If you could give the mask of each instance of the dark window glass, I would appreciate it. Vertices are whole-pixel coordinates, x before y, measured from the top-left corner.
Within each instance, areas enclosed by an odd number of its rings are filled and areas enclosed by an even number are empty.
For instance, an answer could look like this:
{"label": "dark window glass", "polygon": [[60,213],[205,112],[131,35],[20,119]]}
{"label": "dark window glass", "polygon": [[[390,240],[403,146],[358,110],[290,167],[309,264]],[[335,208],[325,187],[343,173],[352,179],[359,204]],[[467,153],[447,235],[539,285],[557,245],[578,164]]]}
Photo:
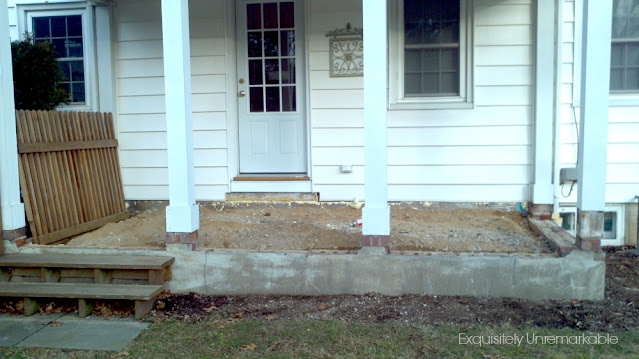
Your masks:
{"label": "dark window glass", "polygon": [[282,89],[282,111],[287,112],[292,112],[296,111],[296,95],[295,86],[283,86]]}
{"label": "dark window glass", "polygon": [[266,112],[280,112],[280,87],[266,87]]}
{"label": "dark window glass", "polygon": [[279,52],[278,39],[278,31],[264,31],[264,56],[269,57],[278,56]]}
{"label": "dark window glass", "polygon": [[262,57],[262,32],[248,32],[248,53],[249,57]]}
{"label": "dark window glass", "polygon": [[279,77],[279,60],[275,59],[265,60],[265,84],[280,84]]}
{"label": "dark window glass", "polygon": [[252,85],[259,85],[263,84],[263,80],[262,76],[263,72],[262,64],[262,60],[249,60],[249,84]]}
{"label": "dark window glass", "polygon": [[261,29],[261,4],[247,4],[247,26],[249,30],[257,29]]}
{"label": "dark window glass", "polygon": [[280,28],[294,28],[294,2],[281,2],[280,5]]}
{"label": "dark window glass", "polygon": [[263,3],[264,15],[264,29],[271,29],[278,28],[278,8],[277,3]]}
{"label": "dark window glass", "polygon": [[263,88],[261,87],[252,87],[251,86],[249,95],[250,99],[250,112],[262,112],[264,111]]}

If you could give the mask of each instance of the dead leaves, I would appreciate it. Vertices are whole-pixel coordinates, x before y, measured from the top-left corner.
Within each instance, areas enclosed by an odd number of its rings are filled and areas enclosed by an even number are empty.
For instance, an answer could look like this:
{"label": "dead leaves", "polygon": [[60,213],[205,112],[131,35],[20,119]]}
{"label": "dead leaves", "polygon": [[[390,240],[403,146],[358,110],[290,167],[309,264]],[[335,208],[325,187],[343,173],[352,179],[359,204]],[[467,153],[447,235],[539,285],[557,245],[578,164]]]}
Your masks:
{"label": "dead leaves", "polygon": [[206,313],[211,313],[213,311],[219,309],[214,305],[209,306],[211,307],[204,308],[204,311],[208,312]]}
{"label": "dead leaves", "polygon": [[318,308],[321,311],[323,311],[327,309],[329,307],[326,305],[327,304],[321,303]]}
{"label": "dead leaves", "polygon": [[53,321],[49,323],[49,326],[52,327],[59,327],[63,325],[63,323],[59,321]]}
{"label": "dead leaves", "polygon": [[245,351],[255,351],[257,349],[257,345],[251,343],[251,344],[241,346],[240,349],[240,350]]}

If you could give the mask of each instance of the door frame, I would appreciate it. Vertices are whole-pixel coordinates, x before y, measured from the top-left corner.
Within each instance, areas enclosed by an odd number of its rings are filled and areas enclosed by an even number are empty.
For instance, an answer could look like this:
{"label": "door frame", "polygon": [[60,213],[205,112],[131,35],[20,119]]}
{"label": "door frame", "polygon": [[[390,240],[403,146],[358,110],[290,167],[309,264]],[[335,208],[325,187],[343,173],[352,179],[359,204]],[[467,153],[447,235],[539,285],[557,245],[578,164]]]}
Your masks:
{"label": "door frame", "polygon": [[[238,87],[237,78],[238,74],[237,67],[237,61],[236,0],[225,0],[225,26],[226,32],[225,41],[226,49],[225,53],[226,75],[227,133],[227,163],[229,192],[233,192],[231,188],[234,178],[240,175],[239,166],[240,157],[239,146],[239,107],[237,99]],[[311,124],[310,98],[311,94],[310,90],[309,41],[308,26],[309,16],[309,7],[306,0],[298,0],[303,7],[303,15],[301,27],[305,44],[303,51],[304,55],[303,66],[305,67],[303,88],[305,93],[303,114],[306,120],[306,146],[307,176],[312,179]]]}

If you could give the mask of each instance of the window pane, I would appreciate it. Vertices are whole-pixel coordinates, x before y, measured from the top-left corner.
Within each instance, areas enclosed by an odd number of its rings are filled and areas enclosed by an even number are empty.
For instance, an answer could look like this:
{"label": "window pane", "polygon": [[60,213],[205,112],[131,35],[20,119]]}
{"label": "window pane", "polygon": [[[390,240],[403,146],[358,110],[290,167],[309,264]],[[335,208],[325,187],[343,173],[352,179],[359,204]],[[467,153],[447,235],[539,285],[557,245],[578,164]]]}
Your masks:
{"label": "window pane", "polygon": [[43,38],[50,37],[49,24],[49,18],[33,18],[33,32],[34,38]]}
{"label": "window pane", "polygon": [[279,52],[278,39],[278,31],[265,31],[264,34],[264,50],[265,56],[278,56]]}
{"label": "window pane", "polygon": [[79,16],[71,16],[67,17],[67,26],[68,36],[82,36],[82,27],[81,16],[77,15]]}
{"label": "window pane", "polygon": [[406,96],[415,95],[421,94],[421,74],[405,74],[404,85],[405,83],[405,94]]}
{"label": "window pane", "polygon": [[611,49],[611,66],[615,67],[624,66],[624,58],[625,46],[621,44],[612,44]]}
{"label": "window pane", "polygon": [[628,66],[635,66],[639,67],[639,43],[634,43],[636,44],[629,44],[627,49],[628,53],[627,62],[628,60]]}
{"label": "window pane", "polygon": [[634,68],[632,69],[628,69],[626,73],[626,89],[629,90],[639,90],[639,68]]}
{"label": "window pane", "polygon": [[610,84],[610,89],[613,90],[623,90],[624,88],[624,73],[623,69],[612,69],[611,71]]}
{"label": "window pane", "polygon": [[265,60],[265,83],[268,84],[279,84],[279,60],[275,59],[276,60]]}
{"label": "window pane", "polygon": [[422,52],[418,50],[407,50],[405,53],[405,72],[421,72],[423,67],[422,66]]}
{"label": "window pane", "polygon": [[84,82],[73,82],[72,85],[72,102],[76,103],[79,102],[85,102],[85,93]]}
{"label": "window pane", "polygon": [[51,36],[54,37],[65,37],[67,36],[66,29],[66,17],[52,17],[51,20]]}
{"label": "window pane", "polygon": [[440,79],[440,85],[441,87],[439,92],[445,94],[457,94],[459,91],[459,80],[457,72],[451,72],[449,73],[442,73]]}
{"label": "window pane", "polygon": [[66,40],[64,39],[54,39],[50,41],[53,43],[53,44],[57,52],[57,57],[67,57],[66,44]]}
{"label": "window pane", "polygon": [[278,28],[278,12],[277,3],[263,3],[264,13],[264,28],[269,29]]}
{"label": "window pane", "polygon": [[250,112],[263,112],[264,110],[263,95],[263,88],[261,87],[251,87],[249,91],[250,107]]}
{"label": "window pane", "polygon": [[68,81],[72,80],[71,79],[71,75],[70,64],[69,62],[58,62],[58,66],[63,75],[65,80]]}
{"label": "window pane", "polygon": [[261,29],[261,8],[260,4],[247,4],[247,27],[249,30],[256,29]]}
{"label": "window pane", "polygon": [[294,28],[294,2],[284,2],[280,4],[280,28]]}
{"label": "window pane", "polygon": [[69,38],[67,42],[68,52],[68,57],[83,57],[83,46],[82,39],[81,37],[79,38]]}
{"label": "window pane", "polygon": [[248,32],[248,57],[262,57],[262,32]]}
{"label": "window pane", "polygon": [[441,50],[440,57],[441,62],[440,63],[440,69],[446,71],[452,71],[450,70],[456,71],[459,67],[459,49],[445,49]]}
{"label": "window pane", "polygon": [[84,72],[83,61],[70,61],[71,73],[71,81],[84,81]]}
{"label": "window pane", "polygon": [[296,80],[295,77],[295,59],[282,59],[281,68],[282,66],[282,83],[285,84],[294,84]]}
{"label": "window pane", "polygon": [[280,87],[266,87],[266,112],[280,112]]}
{"label": "window pane", "polygon": [[296,92],[294,86],[283,86],[282,89],[282,111],[288,112],[292,112],[296,111]]}
{"label": "window pane", "polygon": [[295,34],[293,30],[288,31],[281,31],[281,56],[295,56]]}
{"label": "window pane", "polygon": [[616,224],[616,212],[604,212],[604,233],[603,238],[606,239],[614,239],[617,237]]}
{"label": "window pane", "polygon": [[59,84],[60,88],[64,90],[66,93],[70,94],[71,92],[71,90],[70,83],[68,83],[64,82],[66,83],[61,83]]}
{"label": "window pane", "polygon": [[423,50],[422,53],[422,64],[421,71],[439,71],[440,67],[440,50]]}
{"label": "window pane", "polygon": [[252,85],[259,85],[263,84],[263,77],[262,60],[249,60],[249,84]]}
{"label": "window pane", "polygon": [[422,79],[422,93],[425,94],[436,94],[440,92],[439,89],[439,74],[425,73],[427,74],[423,74]]}

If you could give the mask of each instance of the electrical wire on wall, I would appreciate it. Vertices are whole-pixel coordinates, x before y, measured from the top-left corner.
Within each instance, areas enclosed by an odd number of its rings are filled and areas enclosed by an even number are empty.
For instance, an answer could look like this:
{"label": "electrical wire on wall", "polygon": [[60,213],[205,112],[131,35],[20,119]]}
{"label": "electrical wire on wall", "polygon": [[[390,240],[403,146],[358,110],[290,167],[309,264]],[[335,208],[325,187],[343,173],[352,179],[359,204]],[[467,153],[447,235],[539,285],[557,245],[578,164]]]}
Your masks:
{"label": "electrical wire on wall", "polygon": [[[575,130],[577,142],[576,144],[577,146],[577,150],[576,165],[578,165],[579,161],[580,154],[579,149],[579,125],[576,116],[576,112],[574,107],[571,107],[571,111],[573,116],[573,122],[575,126]],[[564,184],[561,185],[561,193],[564,198],[568,198],[572,194],[576,181],[572,181],[571,185],[570,186],[568,194],[564,194]]]}

